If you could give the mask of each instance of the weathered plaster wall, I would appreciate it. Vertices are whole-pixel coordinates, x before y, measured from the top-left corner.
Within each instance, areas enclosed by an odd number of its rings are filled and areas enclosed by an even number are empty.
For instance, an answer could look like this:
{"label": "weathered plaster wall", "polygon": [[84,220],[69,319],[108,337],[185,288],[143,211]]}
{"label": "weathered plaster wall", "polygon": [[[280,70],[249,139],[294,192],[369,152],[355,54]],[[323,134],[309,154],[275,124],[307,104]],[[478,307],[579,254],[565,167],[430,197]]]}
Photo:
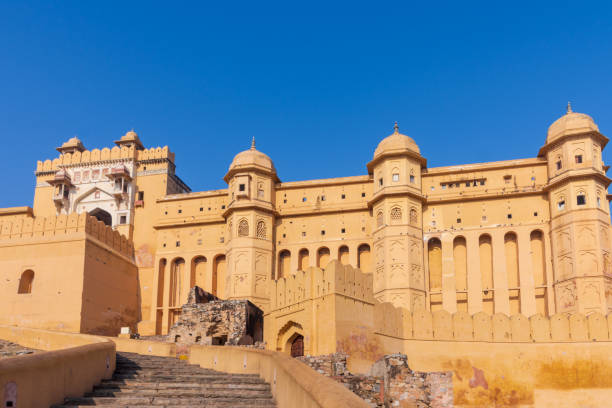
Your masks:
{"label": "weathered plaster wall", "polygon": [[[100,337],[70,333],[64,333],[42,330],[0,325],[0,338],[19,343],[25,346],[47,351],[34,354],[0,360],[0,401],[3,407],[36,408],[62,403],[67,396],[81,396],[102,380],[111,378],[115,365],[115,346],[113,342]],[[9,400],[13,405],[8,405]]]}

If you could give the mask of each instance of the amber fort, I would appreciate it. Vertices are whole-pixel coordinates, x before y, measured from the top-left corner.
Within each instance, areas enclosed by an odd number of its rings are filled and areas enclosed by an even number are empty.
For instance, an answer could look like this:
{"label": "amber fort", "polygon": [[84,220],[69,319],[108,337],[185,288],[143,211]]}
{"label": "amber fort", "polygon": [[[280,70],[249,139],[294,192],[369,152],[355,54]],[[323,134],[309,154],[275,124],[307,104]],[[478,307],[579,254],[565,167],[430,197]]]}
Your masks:
{"label": "amber fort", "polygon": [[[90,149],[77,136],[69,139],[36,163],[33,206],[0,208],[0,337],[41,351],[85,346],[94,365],[106,358],[102,347],[108,343],[118,351],[167,358],[188,349],[190,363],[222,372],[257,374],[266,381],[279,406],[359,406],[363,401],[338,385],[339,378],[359,378],[361,388],[382,364],[394,364],[429,384],[422,405],[406,400],[409,392],[384,382],[370,386],[390,406],[540,407],[605,406],[612,396],[612,269],[608,167],[601,157],[608,140],[590,115],[574,112],[570,104],[558,119],[542,118],[542,134],[533,135],[532,157],[430,168],[418,145],[419,135],[407,136],[409,126],[394,124],[388,136],[373,136],[372,155],[361,176],[300,181],[284,180],[255,138],[218,173],[228,188],[194,192],[177,174],[175,156],[170,147],[147,147],[134,129],[106,145]],[[186,321],[186,311],[200,322],[210,318],[225,331],[242,324],[248,328],[224,347],[231,334],[218,335]],[[332,370],[323,377],[307,366],[332,364],[342,359],[346,374]],[[109,367],[121,362],[114,359],[89,380],[93,384],[113,375]],[[86,393],[86,383],[62,397]],[[13,359],[44,359],[45,352]],[[325,405],[325,391],[340,398]],[[0,388],[9,382],[0,365]],[[211,305],[194,306],[196,294]],[[138,359],[141,366],[158,362]]]}

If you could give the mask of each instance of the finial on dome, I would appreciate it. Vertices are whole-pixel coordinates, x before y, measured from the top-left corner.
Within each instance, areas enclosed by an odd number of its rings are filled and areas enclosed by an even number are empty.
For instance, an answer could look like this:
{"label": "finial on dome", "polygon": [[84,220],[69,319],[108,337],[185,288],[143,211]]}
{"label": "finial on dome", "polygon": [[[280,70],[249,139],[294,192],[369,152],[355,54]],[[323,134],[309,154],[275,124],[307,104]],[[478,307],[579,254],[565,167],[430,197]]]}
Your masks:
{"label": "finial on dome", "polygon": [[256,148],[255,138],[254,135],[252,139],[251,150],[255,150]]}
{"label": "finial on dome", "polygon": [[394,125],[394,132],[395,134],[399,133],[399,128],[397,120]]}
{"label": "finial on dome", "polygon": [[570,101],[568,101],[567,105],[567,109],[566,113],[568,114],[573,112],[572,109]]}

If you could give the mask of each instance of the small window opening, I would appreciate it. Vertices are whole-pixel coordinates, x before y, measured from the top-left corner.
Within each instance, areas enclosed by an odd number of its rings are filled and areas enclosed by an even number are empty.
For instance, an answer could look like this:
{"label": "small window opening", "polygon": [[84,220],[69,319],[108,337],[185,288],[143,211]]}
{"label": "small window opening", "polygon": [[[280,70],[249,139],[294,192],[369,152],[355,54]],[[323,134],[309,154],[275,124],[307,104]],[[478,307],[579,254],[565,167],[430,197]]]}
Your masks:
{"label": "small window opening", "polygon": [[447,185],[446,184],[442,184],[441,187],[442,189],[446,189],[447,187]]}
{"label": "small window opening", "polygon": [[466,187],[470,187],[471,185],[471,184],[468,180],[465,184]]}
{"label": "small window opening", "polygon": [[287,199],[284,199],[283,202],[285,205],[287,203]]}
{"label": "small window opening", "polygon": [[510,213],[508,214],[507,215],[507,219],[512,219],[512,214]]}
{"label": "small window opening", "polygon": [[557,161],[556,164],[556,169],[559,170],[562,168],[562,163],[561,161]]}
{"label": "small window opening", "polygon": [[575,163],[577,164],[581,164],[583,162],[582,155],[576,155],[575,158]]}
{"label": "small window opening", "polygon": [[363,191],[361,194],[361,197],[365,197],[366,195]]}
{"label": "small window opening", "polygon": [[321,230],[321,235],[325,235],[325,230]]}
{"label": "small window opening", "polygon": [[410,175],[409,179],[410,181],[410,183],[414,183],[415,181],[415,177],[414,175]]}
{"label": "small window opening", "polygon": [[392,176],[392,181],[394,182],[398,182],[399,180],[399,175],[398,173],[394,173]]}
{"label": "small window opening", "polygon": [[383,178],[380,178],[379,181],[379,186],[383,186]]}
{"label": "small window opening", "polygon": [[538,216],[538,212],[534,212],[533,214],[536,218]]}
{"label": "small window opening", "polygon": [[585,205],[586,203],[586,196],[584,195],[578,195],[577,198],[577,205]]}
{"label": "small window opening", "polygon": [[343,227],[341,230],[341,234],[342,232],[344,234],[346,231],[345,227],[344,229]]}
{"label": "small window opening", "polygon": [[181,214],[182,213],[182,209],[178,209],[178,213]]}
{"label": "small window opening", "polygon": [[144,191],[139,191],[138,194],[138,199],[139,201],[143,201],[144,199]]}
{"label": "small window opening", "polygon": [[163,243],[162,246],[163,247],[165,248],[166,247],[166,243]]}
{"label": "small window opening", "polygon": [[483,216],[481,217],[482,221],[485,221],[486,223],[487,219],[487,216]]}
{"label": "small window opening", "polygon": [[226,207],[227,206],[223,205],[222,204],[221,209],[225,209]]}
{"label": "small window opening", "polygon": [[283,238],[286,238],[286,234],[284,232],[282,235]]}
{"label": "small window opening", "polygon": [[304,230],[302,233],[302,237],[306,237],[306,233]]}
{"label": "small window opening", "polygon": [[559,210],[563,210],[565,206],[565,202],[566,201],[562,200],[558,202],[558,208]]}
{"label": "small window opening", "polygon": [[245,184],[239,184],[239,191],[244,192],[246,188]]}
{"label": "small window opening", "polygon": [[461,223],[461,218],[457,218],[457,223]]}
{"label": "small window opening", "polygon": [[180,241],[176,241],[176,247],[180,247]]}
{"label": "small window opening", "polygon": [[200,207],[199,210],[201,212],[203,212],[203,207]]}
{"label": "small window opening", "polygon": [[597,197],[597,207],[600,208],[601,206],[601,201],[600,197]]}
{"label": "small window opening", "polygon": [[345,193],[344,195],[343,193],[341,196],[341,199],[345,199],[346,197]]}
{"label": "small window opening", "polygon": [[126,224],[127,222],[127,216],[125,215],[121,215],[120,218],[120,224]]}
{"label": "small window opening", "polygon": [[325,195],[322,195],[321,197],[321,201],[325,201],[326,199]]}
{"label": "small window opening", "polygon": [[481,180],[480,183],[481,186],[484,186],[485,184],[485,180]]}

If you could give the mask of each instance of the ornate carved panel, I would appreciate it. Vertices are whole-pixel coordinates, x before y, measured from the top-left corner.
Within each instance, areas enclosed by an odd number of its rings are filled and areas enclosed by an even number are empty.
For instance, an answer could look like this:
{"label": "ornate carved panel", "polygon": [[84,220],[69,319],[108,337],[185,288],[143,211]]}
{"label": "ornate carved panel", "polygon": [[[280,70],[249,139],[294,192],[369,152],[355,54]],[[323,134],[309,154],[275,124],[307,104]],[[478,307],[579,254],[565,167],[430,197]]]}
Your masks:
{"label": "ornate carved panel", "polygon": [[576,305],[577,298],[576,289],[576,283],[572,281],[556,287],[556,294],[558,310],[559,312],[570,311],[574,309]]}

